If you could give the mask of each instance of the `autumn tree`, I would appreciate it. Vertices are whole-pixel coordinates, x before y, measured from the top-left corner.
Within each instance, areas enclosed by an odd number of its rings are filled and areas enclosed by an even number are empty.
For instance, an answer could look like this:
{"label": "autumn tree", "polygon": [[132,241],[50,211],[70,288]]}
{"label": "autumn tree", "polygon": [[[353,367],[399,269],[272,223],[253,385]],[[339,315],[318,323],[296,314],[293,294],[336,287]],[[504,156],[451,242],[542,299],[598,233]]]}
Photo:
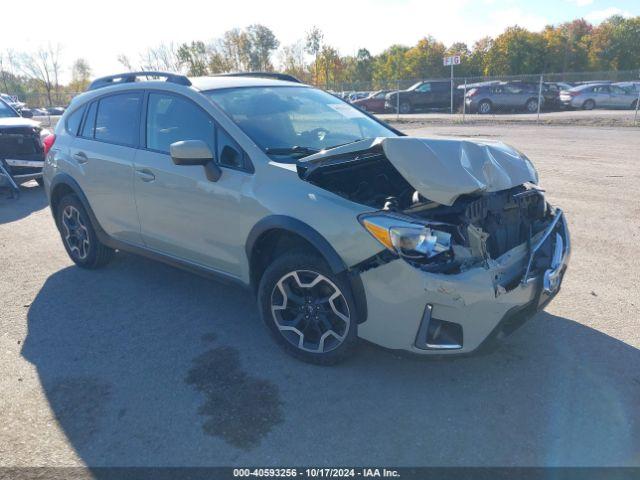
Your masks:
{"label": "autumn tree", "polygon": [[626,18],[617,15],[611,17],[595,27],[590,37],[591,45],[589,56],[589,63],[595,70],[628,70],[640,68],[640,27],[640,17]]}
{"label": "autumn tree", "polygon": [[319,54],[321,50],[323,42],[324,35],[318,26],[313,26],[311,30],[306,34],[305,41],[305,51],[314,57],[314,83],[318,85],[318,72],[319,68],[318,64]]}
{"label": "autumn tree", "polygon": [[70,85],[69,86],[72,92],[80,92],[86,89],[90,82],[91,73],[91,69],[86,59],[82,58],[77,58],[72,66],[71,72],[72,76]]}
{"label": "autumn tree", "polygon": [[445,55],[446,49],[445,45],[437,41],[432,37],[425,37],[418,42],[417,45],[408,50],[405,55],[406,63],[406,74],[410,77],[417,79],[422,79],[430,77],[435,78],[446,76],[446,72],[443,66],[443,58]]}
{"label": "autumn tree", "polygon": [[545,72],[545,42],[542,34],[531,32],[518,26],[508,28],[494,40],[491,47],[486,56],[485,67],[485,74],[494,75],[529,74]]}
{"label": "autumn tree", "polygon": [[301,41],[296,42],[296,43],[284,46],[279,53],[279,59],[280,69],[285,73],[292,75],[298,79],[305,80],[307,76],[307,69],[304,57],[304,46]]}

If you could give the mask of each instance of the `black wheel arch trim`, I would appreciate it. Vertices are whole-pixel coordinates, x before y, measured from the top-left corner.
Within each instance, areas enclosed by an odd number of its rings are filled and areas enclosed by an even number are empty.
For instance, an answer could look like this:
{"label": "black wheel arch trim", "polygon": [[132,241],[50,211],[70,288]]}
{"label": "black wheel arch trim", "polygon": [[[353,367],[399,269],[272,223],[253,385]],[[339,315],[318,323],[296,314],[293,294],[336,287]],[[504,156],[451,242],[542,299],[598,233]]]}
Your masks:
{"label": "black wheel arch trim", "polygon": [[53,216],[57,225],[57,218],[52,201],[53,194],[59,185],[63,185],[72,190],[74,194],[78,197],[89,217],[98,238],[102,243],[108,244],[110,239],[98,221],[88,200],[82,189],[75,179],[66,173],[58,173],[53,178],[49,187],[49,197],[48,199]]}
{"label": "black wheel arch trim", "polygon": [[[262,235],[271,230],[284,230],[300,236],[318,250],[327,262],[332,272],[337,275],[344,275],[350,285],[358,313],[358,323],[364,322],[367,317],[367,307],[365,290],[360,275],[351,273],[344,261],[332,246],[317,230],[298,219],[284,215],[270,215],[260,220],[252,229],[247,238],[245,246],[247,259],[251,261],[253,251],[257,241]],[[255,292],[257,285],[251,285]]]}

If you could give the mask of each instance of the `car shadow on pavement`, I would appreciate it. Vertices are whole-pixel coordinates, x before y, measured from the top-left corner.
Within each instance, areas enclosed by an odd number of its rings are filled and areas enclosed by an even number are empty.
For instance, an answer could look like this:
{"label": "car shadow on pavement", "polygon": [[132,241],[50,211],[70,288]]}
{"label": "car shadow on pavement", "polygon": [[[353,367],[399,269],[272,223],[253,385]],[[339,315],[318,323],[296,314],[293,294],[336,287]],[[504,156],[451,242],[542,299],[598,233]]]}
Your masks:
{"label": "car shadow on pavement", "polygon": [[364,343],[353,358],[341,365],[325,368],[300,363],[278,350],[261,324],[250,293],[128,254],[118,254],[112,264],[98,272],[69,267],[49,276],[28,311],[28,334],[21,354],[37,368],[42,388],[61,430],[84,463],[90,466],[332,465],[628,465],[638,462],[640,427],[637,411],[640,400],[640,352],[619,340],[565,318],[542,312],[490,354],[458,359],[437,360],[403,356]]}
{"label": "car shadow on pavement", "polygon": [[7,191],[0,191],[0,224],[10,223],[21,219],[36,211],[40,210],[47,206],[48,202],[45,194],[43,188],[37,185],[34,181],[20,187],[20,197],[16,199],[7,197]]}

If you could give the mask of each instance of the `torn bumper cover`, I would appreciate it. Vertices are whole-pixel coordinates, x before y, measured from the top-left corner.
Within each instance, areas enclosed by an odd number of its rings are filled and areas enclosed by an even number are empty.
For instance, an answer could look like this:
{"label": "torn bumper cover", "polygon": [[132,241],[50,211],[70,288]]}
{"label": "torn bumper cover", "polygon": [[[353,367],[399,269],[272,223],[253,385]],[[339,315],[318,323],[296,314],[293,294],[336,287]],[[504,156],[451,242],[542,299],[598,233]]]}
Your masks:
{"label": "torn bumper cover", "polygon": [[570,240],[565,218],[561,210],[556,209],[552,220],[545,230],[536,235],[531,242],[522,244],[508,251],[498,258],[453,275],[447,275],[422,271],[399,259],[362,272],[361,276],[365,290],[369,314],[367,320],[359,326],[358,334],[362,338],[392,349],[400,349],[422,354],[459,354],[473,352],[489,339],[509,333],[543,307],[558,293],[570,256]]}

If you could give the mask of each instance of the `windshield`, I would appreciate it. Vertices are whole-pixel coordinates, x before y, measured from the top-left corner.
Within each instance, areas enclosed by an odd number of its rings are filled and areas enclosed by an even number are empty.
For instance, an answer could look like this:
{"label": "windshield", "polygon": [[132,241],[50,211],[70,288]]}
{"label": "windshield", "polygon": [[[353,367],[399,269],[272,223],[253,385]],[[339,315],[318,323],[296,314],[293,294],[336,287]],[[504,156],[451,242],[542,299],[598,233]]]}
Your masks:
{"label": "windshield", "polygon": [[242,87],[237,88],[213,90],[205,93],[211,100],[222,108],[243,131],[264,151],[271,156],[298,158],[322,150],[368,138],[397,136],[393,132],[355,108],[324,91],[307,87]]}
{"label": "windshield", "polygon": [[2,100],[0,98],[0,118],[15,117],[19,116],[18,115],[13,109]]}

